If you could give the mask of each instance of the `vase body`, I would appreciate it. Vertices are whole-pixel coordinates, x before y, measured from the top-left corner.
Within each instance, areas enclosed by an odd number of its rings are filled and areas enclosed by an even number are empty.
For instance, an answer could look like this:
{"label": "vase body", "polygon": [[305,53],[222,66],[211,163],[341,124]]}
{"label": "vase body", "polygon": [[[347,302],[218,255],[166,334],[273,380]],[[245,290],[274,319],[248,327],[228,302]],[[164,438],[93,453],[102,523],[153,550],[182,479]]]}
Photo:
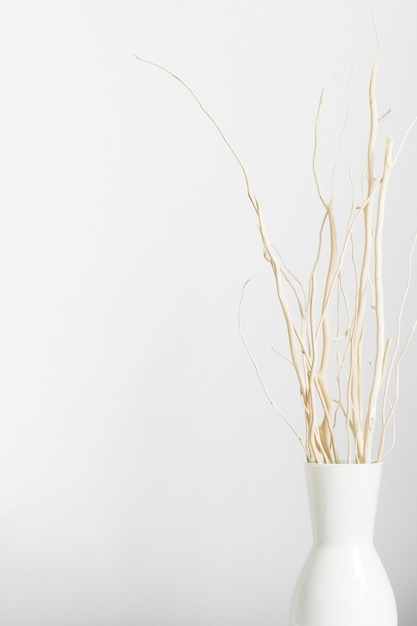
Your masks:
{"label": "vase body", "polygon": [[313,546],[297,582],[291,603],[290,626],[397,626],[397,612],[395,598],[389,579],[373,544],[373,534],[381,474],[383,464],[336,464],[332,465],[306,464],[306,474],[313,530]]}

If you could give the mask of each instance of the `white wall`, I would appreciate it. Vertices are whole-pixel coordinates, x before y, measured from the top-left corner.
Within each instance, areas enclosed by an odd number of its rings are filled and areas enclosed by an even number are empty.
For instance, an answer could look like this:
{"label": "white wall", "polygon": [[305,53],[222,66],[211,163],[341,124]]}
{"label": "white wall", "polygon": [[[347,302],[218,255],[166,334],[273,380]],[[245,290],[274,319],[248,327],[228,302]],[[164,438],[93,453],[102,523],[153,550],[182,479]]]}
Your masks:
{"label": "white wall", "polygon": [[[323,115],[322,172],[328,171],[345,112],[347,75],[354,64],[351,86],[353,109],[363,112],[345,147],[355,173],[361,169],[365,134],[358,132],[367,119],[366,85],[375,48],[369,2],[324,0],[287,3],[259,0],[50,1],[3,2],[0,17],[0,287],[0,625],[5,626],[269,626],[286,623],[290,593],[310,543],[310,525],[304,486],[302,449],[265,399],[237,332],[237,313],[242,283],[252,277],[243,315],[246,335],[273,385],[276,400],[298,424],[302,421],[291,370],[277,360],[271,368],[263,328],[285,349],[285,334],[275,308],[271,277],[262,256],[256,224],[237,164],[188,93],[167,75],[134,59],[133,52],[168,66],[191,85],[220,124],[245,164],[274,240],[297,271],[304,273],[321,217],[311,172],[314,120],[321,87],[329,90]],[[376,541],[397,593],[401,626],[415,625],[416,498],[414,480],[417,467],[414,388],[417,347],[415,340],[404,362],[395,449],[386,461]],[[377,0],[376,16],[381,47],[378,95],[381,109],[394,108],[383,129],[399,141],[417,111],[416,4],[410,1]],[[417,132],[413,130],[393,178],[387,218],[387,248],[401,268],[417,224]],[[410,324],[417,311],[416,276],[406,320]],[[399,283],[388,261],[388,301]]]}

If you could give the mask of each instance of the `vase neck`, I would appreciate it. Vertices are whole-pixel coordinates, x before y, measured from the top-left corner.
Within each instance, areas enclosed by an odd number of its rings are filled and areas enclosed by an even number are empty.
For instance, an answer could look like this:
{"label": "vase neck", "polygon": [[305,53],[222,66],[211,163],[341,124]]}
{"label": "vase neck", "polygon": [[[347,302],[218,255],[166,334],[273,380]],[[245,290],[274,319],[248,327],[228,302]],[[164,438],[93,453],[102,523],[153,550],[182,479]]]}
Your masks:
{"label": "vase neck", "polygon": [[306,464],[306,470],[312,520],[314,541],[319,544],[336,543],[372,543],[382,464],[356,465],[352,464],[330,465]]}

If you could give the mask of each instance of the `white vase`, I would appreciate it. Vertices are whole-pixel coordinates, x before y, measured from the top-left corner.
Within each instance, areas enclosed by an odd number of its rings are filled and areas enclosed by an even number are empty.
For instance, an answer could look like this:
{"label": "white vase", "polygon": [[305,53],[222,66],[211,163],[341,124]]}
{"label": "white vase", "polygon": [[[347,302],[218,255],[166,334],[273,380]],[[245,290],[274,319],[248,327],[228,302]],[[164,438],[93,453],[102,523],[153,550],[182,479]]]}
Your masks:
{"label": "white vase", "polygon": [[313,546],[297,582],[291,603],[290,626],[397,626],[397,612],[395,598],[389,579],[373,544],[373,534],[382,464],[336,464],[332,465],[306,464],[306,473],[313,530]]}

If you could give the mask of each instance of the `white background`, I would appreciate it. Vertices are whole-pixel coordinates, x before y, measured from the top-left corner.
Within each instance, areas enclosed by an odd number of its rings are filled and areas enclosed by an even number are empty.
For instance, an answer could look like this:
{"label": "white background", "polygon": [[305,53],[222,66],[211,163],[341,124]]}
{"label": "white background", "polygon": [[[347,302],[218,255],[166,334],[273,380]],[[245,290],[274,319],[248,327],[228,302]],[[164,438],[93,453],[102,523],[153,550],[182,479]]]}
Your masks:
{"label": "white background", "polygon": [[[301,428],[302,417],[290,368],[269,353],[264,327],[285,352],[285,333],[276,310],[271,275],[262,255],[255,217],[247,200],[241,171],[212,126],[178,82],[133,57],[132,52],[168,66],[190,84],[219,123],[244,162],[273,239],[297,273],[307,275],[322,214],[311,171],[315,116],[321,87],[327,88],[320,167],[326,189],[346,109],[346,82],[352,66],[351,96],[358,123],[347,134],[347,153],[355,177],[363,166],[367,117],[367,80],[376,48],[369,1],[323,0],[286,3],[269,0],[164,0],[8,2],[1,3],[0,20],[0,626],[285,626],[292,587],[310,545],[310,524],[304,485],[302,449],[263,395],[238,333],[237,314],[242,284],[252,278],[242,316],[247,339],[267,373],[276,401]],[[417,347],[415,340],[403,364],[395,450],[386,459],[375,540],[396,592],[401,626],[413,626],[417,619],[415,596],[417,428],[414,390]],[[381,112],[393,107],[381,134],[391,133],[398,144],[417,111],[417,5],[410,1],[377,1],[376,18],[381,46],[378,94]],[[417,226],[417,128],[410,136],[393,177],[387,210],[386,287],[388,304],[395,303],[396,288],[404,278],[407,252]],[[417,275],[405,319],[409,326],[417,312]]]}

